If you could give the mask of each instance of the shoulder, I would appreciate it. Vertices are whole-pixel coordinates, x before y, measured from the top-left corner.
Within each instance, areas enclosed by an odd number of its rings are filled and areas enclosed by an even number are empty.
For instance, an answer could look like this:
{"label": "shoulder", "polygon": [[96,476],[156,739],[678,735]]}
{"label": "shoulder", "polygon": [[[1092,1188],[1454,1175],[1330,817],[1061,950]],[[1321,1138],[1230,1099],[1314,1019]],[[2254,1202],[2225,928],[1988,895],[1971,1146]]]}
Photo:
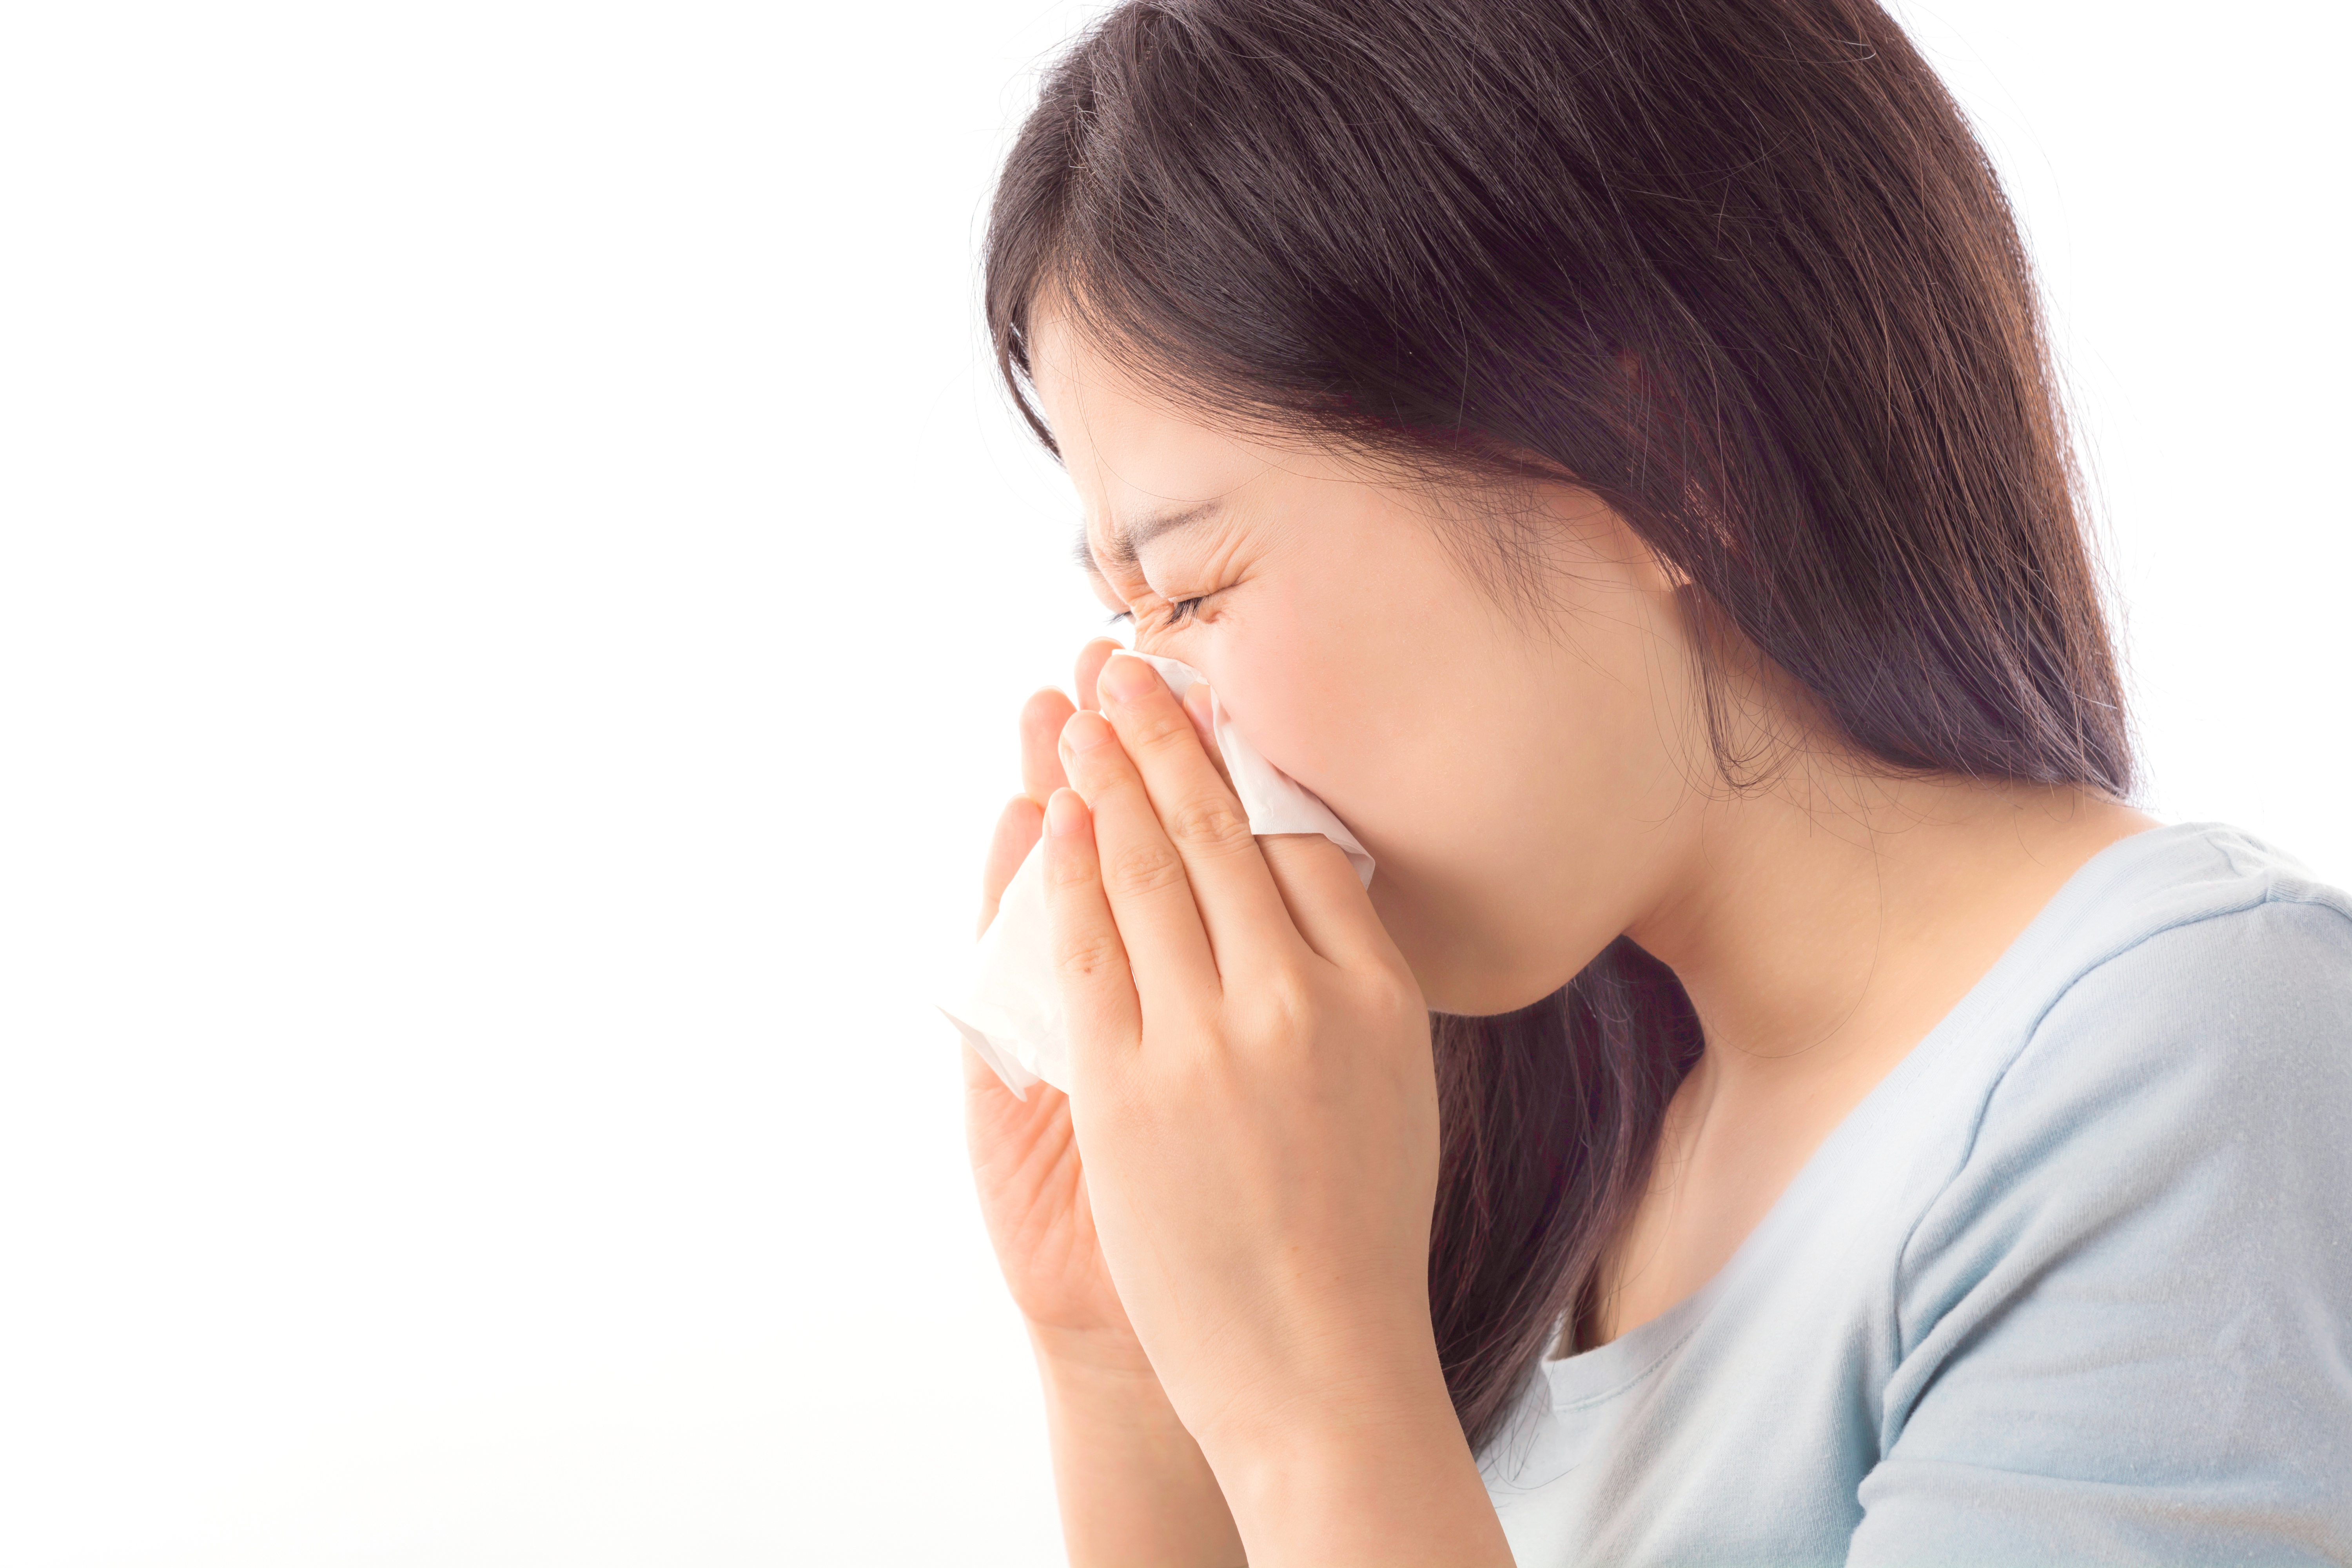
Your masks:
{"label": "shoulder", "polygon": [[2072,991],[2126,982],[2239,984],[2241,988],[2261,977],[2281,983],[2290,997],[2306,989],[2340,999],[2352,973],[2352,894],[2319,879],[2294,856],[2238,828],[2214,822],[2165,827],[2119,842],[2087,867],[2116,856],[2113,870],[2095,883],[2091,908],[2077,915],[2078,923],[2105,928],[2109,940],[2084,967]]}
{"label": "shoulder", "polygon": [[2061,895],[2017,994],[2018,1010],[1973,1098],[1973,1126],[1906,1239],[1897,1308],[1903,1352],[1953,1340],[2063,1268],[2095,1292],[2160,1296],[2221,1270],[2251,1289],[2263,1278],[2352,1296],[2352,1254],[2332,1232],[2352,1207],[2352,901],[2258,839],[2215,825],[2156,831]]}
{"label": "shoulder", "polygon": [[1901,1257],[1892,1373],[1883,1389],[1880,1472],[1864,1489],[1874,1540],[1917,1546],[1923,1520],[1976,1543],[1975,1560],[2032,1559],[2032,1539],[2167,1561],[2275,1556],[2280,1529],[2352,1550],[2338,1479],[2352,1459],[2352,1253],[2341,1239],[2352,1209],[2352,900],[2249,837],[2206,824],[2111,864],[2078,907],[2079,928],[2049,939],[2063,963],[2042,972],[1977,1102],[1966,1150],[1912,1226]]}
{"label": "shoulder", "polygon": [[2239,830],[2210,823],[2164,829],[2116,871],[2101,900],[2080,914],[2075,971],[2053,987],[1986,1100],[1978,1140],[1980,1154],[2055,1152],[2075,1138],[2117,1151],[2150,1144],[2179,1153],[2262,1124],[2276,1134],[2331,1122],[2336,1134],[2352,1136],[2352,897],[2315,878],[2294,858]]}
{"label": "shoulder", "polygon": [[2263,1277],[2352,1293],[2352,1255],[2334,1236],[2352,1209],[2352,900],[2261,840],[2217,824],[2166,828],[2095,876],[2045,941],[2053,960],[2038,977],[1998,1069],[1984,1080],[1962,1156],[1920,1215],[1904,1252],[1903,1339],[1910,1347],[1964,1331],[1976,1315],[2001,1310],[2007,1291],[2065,1269],[2095,1273],[2099,1289],[2165,1293],[2220,1270],[2250,1287]]}

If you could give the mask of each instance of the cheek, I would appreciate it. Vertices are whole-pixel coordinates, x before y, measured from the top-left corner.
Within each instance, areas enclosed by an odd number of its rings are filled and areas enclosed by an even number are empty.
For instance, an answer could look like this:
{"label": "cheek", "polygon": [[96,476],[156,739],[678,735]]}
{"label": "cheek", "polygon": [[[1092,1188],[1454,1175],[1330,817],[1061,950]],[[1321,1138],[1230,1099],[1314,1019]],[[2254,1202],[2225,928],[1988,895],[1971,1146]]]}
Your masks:
{"label": "cheek", "polygon": [[1217,645],[1221,700],[1269,761],[1320,795],[1359,832],[1389,837],[1406,823],[1431,823],[1433,808],[1459,796],[1493,743],[1495,674],[1512,656],[1489,616],[1438,566],[1411,557],[1387,571],[1371,570],[1361,556],[1341,569],[1271,574]]}
{"label": "cheek", "polygon": [[1362,838],[1381,867],[1374,901],[1436,1006],[1482,1014],[1528,1005],[1567,979],[1559,963],[1612,935],[1628,820],[1657,818],[1671,809],[1638,649],[1597,619],[1572,647],[1530,641],[1443,563],[1381,577],[1363,570],[1267,576],[1247,611],[1219,631],[1215,655],[1221,700],[1271,762],[1319,795]]}
{"label": "cheek", "polygon": [[1516,973],[1528,963],[1515,948],[1538,936],[1528,924],[1527,818],[1533,805],[1513,792],[1547,771],[1506,754],[1529,738],[1522,696],[1502,674],[1515,661],[1512,650],[1496,645],[1487,618],[1465,616],[1439,592],[1391,590],[1373,612],[1335,603],[1327,579],[1279,593],[1217,653],[1227,672],[1219,697],[1268,760],[1320,796],[1361,839],[1379,863],[1375,906],[1433,1005],[1485,1012],[1489,997],[1528,988]]}

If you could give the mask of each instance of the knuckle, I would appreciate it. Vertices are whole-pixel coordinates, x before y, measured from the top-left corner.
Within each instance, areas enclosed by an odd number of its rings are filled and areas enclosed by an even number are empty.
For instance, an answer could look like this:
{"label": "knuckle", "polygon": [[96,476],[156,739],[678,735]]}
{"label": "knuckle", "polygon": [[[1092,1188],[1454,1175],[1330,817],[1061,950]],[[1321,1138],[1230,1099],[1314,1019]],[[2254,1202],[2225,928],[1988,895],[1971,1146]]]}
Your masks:
{"label": "knuckle", "polygon": [[1307,868],[1318,856],[1340,853],[1332,841],[1318,835],[1305,833],[1290,833],[1270,836],[1263,841],[1263,847],[1270,861],[1276,863],[1286,868],[1302,870]]}
{"label": "knuckle", "polygon": [[1312,1039],[1318,1006],[1313,989],[1305,977],[1286,965],[1264,976],[1251,987],[1239,1023],[1251,1038],[1269,1042]]}
{"label": "knuckle", "polygon": [[1048,857],[1044,867],[1044,875],[1049,889],[1082,889],[1096,881],[1097,872],[1091,858],[1078,855],[1058,855]]}
{"label": "knuckle", "polygon": [[1168,824],[1171,835],[1180,845],[1211,852],[1234,852],[1253,841],[1249,824],[1235,802],[1221,795],[1184,802],[1173,811]]}
{"label": "knuckle", "polygon": [[1381,1026],[1425,1038],[1431,1026],[1429,1010],[1421,990],[1409,973],[1397,973],[1383,969],[1370,984],[1370,1004]]}
{"label": "knuckle", "polygon": [[1372,1004],[1381,1016],[1389,1020],[1426,1025],[1427,1008],[1418,988],[1408,976],[1385,974],[1372,985]]}
{"label": "knuckle", "polygon": [[1085,981],[1113,969],[1123,953],[1115,932],[1096,928],[1065,934],[1055,944],[1055,963],[1057,972],[1069,978]]}
{"label": "knuckle", "polygon": [[1106,868],[1106,882],[1116,894],[1150,895],[1182,884],[1185,876],[1182,862],[1171,845],[1160,841],[1125,847],[1115,854]]}
{"label": "knuckle", "polygon": [[1184,741],[1198,742],[1190,719],[1180,710],[1171,714],[1164,707],[1136,711],[1130,721],[1130,745],[1135,752],[1145,753],[1160,753]]}

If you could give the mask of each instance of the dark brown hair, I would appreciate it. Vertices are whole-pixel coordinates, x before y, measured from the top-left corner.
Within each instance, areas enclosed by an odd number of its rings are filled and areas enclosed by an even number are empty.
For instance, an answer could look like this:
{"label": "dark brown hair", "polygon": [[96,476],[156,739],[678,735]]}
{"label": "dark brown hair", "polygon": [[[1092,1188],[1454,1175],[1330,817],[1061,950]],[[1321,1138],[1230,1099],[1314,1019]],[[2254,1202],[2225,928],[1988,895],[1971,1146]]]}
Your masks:
{"label": "dark brown hair", "polygon": [[[1894,771],[2072,784],[2126,797],[2133,785],[2130,740],[2029,266],[2000,185],[1958,109],[1892,19],[1867,0],[1129,0],[1094,24],[1050,71],[999,182],[987,242],[985,301],[1001,369],[1038,437],[1054,447],[1030,385],[1029,322],[1049,289],[1091,341],[1164,374],[1171,394],[1245,420],[1473,474],[1546,472],[1591,490],[1691,581],[1696,599],[1807,694],[1848,744]],[[1444,1137],[1429,1278],[1440,1355],[1465,1434],[1480,1447],[1498,1432],[1531,1359],[1586,1309],[1602,1251],[1642,1187],[1666,1102],[1702,1047],[1697,1019],[1673,973],[1622,937],[1552,997],[1503,1017],[1433,1016]],[[1710,694],[1707,718],[1726,779],[1745,769]]]}

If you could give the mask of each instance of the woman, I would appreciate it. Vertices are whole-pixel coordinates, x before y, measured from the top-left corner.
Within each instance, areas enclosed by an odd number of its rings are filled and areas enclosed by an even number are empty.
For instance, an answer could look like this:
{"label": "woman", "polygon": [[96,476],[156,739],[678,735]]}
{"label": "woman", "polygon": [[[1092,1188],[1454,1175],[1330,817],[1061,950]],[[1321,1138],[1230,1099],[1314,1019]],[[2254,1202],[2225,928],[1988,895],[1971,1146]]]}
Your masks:
{"label": "woman", "polygon": [[989,906],[1041,832],[1072,1052],[1071,1091],[1015,1099],[968,1057],[971,1142],[985,1216],[1042,1370],[1071,1561],[1118,1563],[2352,1562],[2352,903],[2248,834],[2136,811],[2129,734],[2027,265],[2001,194],[1958,110],[1891,20],[1864,0],[1129,0],[1096,25],[1053,71],[1003,172],[989,235],[987,309],[1006,377],[1079,493],[1090,581],[1146,650],[1196,666],[1267,759],[1328,802],[1378,862],[1368,891],[1325,839],[1251,837],[1205,743],[1204,704],[1098,640],[1078,660],[1079,705],[1040,692],[1022,713],[1025,778],[989,854]]}

